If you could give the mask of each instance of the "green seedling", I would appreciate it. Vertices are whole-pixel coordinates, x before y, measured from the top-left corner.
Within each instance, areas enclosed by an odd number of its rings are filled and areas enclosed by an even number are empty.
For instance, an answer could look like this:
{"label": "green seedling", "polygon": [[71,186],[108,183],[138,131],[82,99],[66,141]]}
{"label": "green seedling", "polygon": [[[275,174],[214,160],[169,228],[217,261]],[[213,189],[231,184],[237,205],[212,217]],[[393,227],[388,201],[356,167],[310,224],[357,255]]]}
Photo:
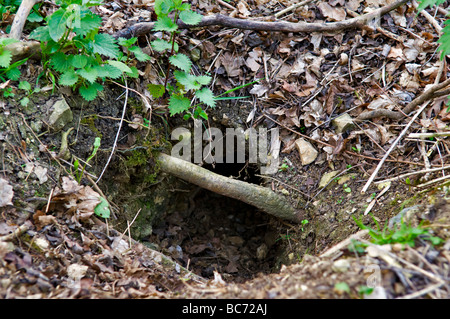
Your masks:
{"label": "green seedling", "polygon": [[343,184],[343,190],[348,193],[352,193],[350,192],[352,191],[350,187],[349,188],[347,184]]}
{"label": "green seedling", "polygon": [[353,216],[355,223],[362,229],[368,230],[374,244],[381,245],[398,243],[407,244],[411,247],[415,247],[415,240],[419,238],[430,241],[432,245],[440,245],[443,241],[441,238],[431,235],[428,229],[424,227],[422,222],[417,228],[404,222],[403,217],[400,223],[396,223],[392,229],[389,229],[387,222],[382,229],[371,213],[371,215],[376,225],[377,229],[374,229],[364,224]]}
{"label": "green seedling", "polygon": [[301,221],[302,228],[301,229],[303,232],[304,230],[304,226],[309,223],[309,221],[305,219]]}
{"label": "green seedling", "polygon": [[101,144],[101,139],[98,137],[96,137],[94,142],[92,154],[89,156],[80,172],[79,173],[79,168],[80,164],[78,159],[77,158],[74,162],[74,169],[75,171],[74,176],[76,179],[78,183],[80,183],[84,173],[86,167],[88,163],[96,154]]}

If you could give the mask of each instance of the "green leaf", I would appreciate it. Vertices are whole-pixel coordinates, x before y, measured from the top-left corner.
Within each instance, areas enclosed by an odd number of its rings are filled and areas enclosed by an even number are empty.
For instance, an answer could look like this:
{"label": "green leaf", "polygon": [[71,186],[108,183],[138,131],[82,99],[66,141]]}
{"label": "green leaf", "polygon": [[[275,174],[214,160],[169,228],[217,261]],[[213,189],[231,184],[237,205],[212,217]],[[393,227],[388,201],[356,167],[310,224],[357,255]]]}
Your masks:
{"label": "green leaf", "polygon": [[79,69],[75,72],[82,77],[87,80],[91,83],[94,83],[98,76],[98,71],[93,67],[85,67],[87,68]]}
{"label": "green leaf", "polygon": [[97,34],[94,36],[93,47],[93,51],[96,53],[101,54],[107,56],[111,58],[117,58],[119,54],[119,47],[114,39],[115,38],[108,34]]}
{"label": "green leaf", "polygon": [[137,78],[139,77],[139,73],[136,67],[134,66],[133,66],[129,69],[131,69],[131,72],[126,72],[126,75],[132,78]]}
{"label": "green leaf", "polygon": [[118,44],[121,46],[127,47],[127,48],[132,46],[132,45],[136,43],[137,39],[136,37],[131,37],[133,38],[128,39],[121,37],[118,40]]}
{"label": "green leaf", "polygon": [[156,0],[154,5],[155,13],[156,13],[158,17],[165,15],[168,15],[174,8],[174,2],[171,0]]}
{"label": "green leaf", "polygon": [[148,84],[148,88],[149,92],[155,100],[163,96],[165,91],[164,85],[150,84]]}
{"label": "green leaf", "polygon": [[47,42],[53,38],[50,35],[50,30],[48,26],[40,26],[32,31],[29,36],[30,39],[34,39],[41,42]]}
{"label": "green leaf", "polygon": [[44,19],[43,18],[37,11],[32,11],[27,18],[27,21],[32,22],[40,22]]}
{"label": "green leaf", "polygon": [[7,50],[3,50],[0,55],[0,67],[7,68],[9,67],[12,59],[12,55],[11,51]]}
{"label": "green leaf", "polygon": [[190,100],[184,96],[180,94],[174,94],[170,97],[169,102],[169,104],[168,109],[169,107],[170,115],[172,116],[176,114],[181,113],[188,110],[190,107]]}
{"label": "green leaf", "polygon": [[211,82],[212,78],[209,76],[203,75],[199,76],[196,76],[196,80],[199,84],[203,85],[207,85]]}
{"label": "green leaf", "polygon": [[16,67],[14,68],[12,68],[6,72],[6,74],[7,78],[13,81],[16,81],[20,79],[21,74],[20,70]]}
{"label": "green leaf", "polygon": [[107,78],[115,79],[120,78],[122,75],[122,71],[115,67],[109,64],[105,64],[103,65],[99,65],[95,66],[96,69],[98,73],[98,76],[102,78],[109,77]]}
{"label": "green leaf", "polygon": [[156,31],[162,31],[173,32],[177,30],[178,29],[178,25],[171,20],[168,16],[161,16],[163,17],[158,17],[158,18],[154,25],[153,30]]}
{"label": "green leaf", "polygon": [[108,218],[110,217],[110,213],[109,204],[105,198],[99,196],[100,202],[94,209],[94,214],[102,218]]}
{"label": "green leaf", "polygon": [[179,84],[183,85],[184,86],[186,90],[197,90],[201,88],[201,85],[196,81],[196,77],[186,72],[175,70],[174,75]]}
{"label": "green leaf", "polygon": [[58,42],[62,37],[66,31],[67,21],[68,17],[71,13],[62,8],[60,8],[51,15],[48,19],[48,24],[50,37],[56,42]]}
{"label": "green leaf", "polygon": [[71,58],[71,63],[73,67],[78,68],[84,68],[86,65],[88,61],[88,58],[84,55],[73,55]]}
{"label": "green leaf", "polygon": [[195,94],[200,101],[209,106],[213,108],[214,107],[216,102],[213,93],[209,88],[205,87],[200,90],[195,92]]}
{"label": "green leaf", "polygon": [[20,81],[18,87],[18,88],[22,90],[29,91],[31,90],[31,84],[27,81]]}
{"label": "green leaf", "polygon": [[55,71],[62,73],[66,71],[71,67],[70,62],[68,58],[68,56],[61,52],[57,52],[57,53],[53,55],[50,59],[50,64]]}
{"label": "green leaf", "polygon": [[87,101],[91,101],[95,99],[97,96],[98,91],[102,91],[103,89],[103,87],[99,84],[95,82],[90,85],[86,86],[82,86],[79,88],[79,92],[82,97]]}
{"label": "green leaf", "polygon": [[107,63],[120,70],[121,72],[128,73],[132,72],[131,68],[129,67],[124,63],[119,61],[113,60],[108,60]]}
{"label": "green leaf", "polygon": [[88,11],[87,14],[81,14],[81,18],[77,19],[75,19],[74,27],[73,31],[79,36],[83,36],[87,35],[90,31],[97,30],[101,25],[102,21],[101,17]]}
{"label": "green leaf", "polygon": [[174,55],[169,58],[170,63],[176,67],[186,72],[189,72],[191,68],[192,63],[188,56],[187,56],[183,54],[179,53],[175,55]]}
{"label": "green leaf", "polygon": [[[151,44],[152,48],[156,51],[158,52],[162,52],[166,50],[170,50],[172,48],[172,44],[171,43],[161,39],[157,39],[151,42]],[[176,43],[174,43],[174,51],[177,52],[178,52],[178,44]]]}
{"label": "green leaf", "polygon": [[73,69],[71,69],[66,71],[60,76],[59,83],[60,85],[67,86],[72,86],[77,82],[79,78],[78,76]]}
{"label": "green leaf", "polygon": [[149,55],[145,54],[140,47],[136,46],[132,46],[134,47],[131,47],[127,50],[133,53],[138,61],[143,62],[148,61],[151,59]]}
{"label": "green leaf", "polygon": [[347,283],[343,282],[339,282],[341,283],[336,283],[334,287],[335,290],[342,293],[343,292],[345,292],[350,293],[350,289]]}
{"label": "green leaf", "polygon": [[419,4],[420,3],[417,9],[419,13],[424,9],[428,7],[432,7],[435,5],[439,5],[445,2],[447,0],[419,0]]}
{"label": "green leaf", "polygon": [[444,23],[447,24],[447,25],[443,28],[441,37],[439,38],[437,42],[441,44],[438,49],[438,50],[442,51],[441,56],[441,60],[445,58],[444,57],[450,53],[450,20],[448,20]]}
{"label": "green leaf", "polygon": [[180,19],[185,23],[189,25],[196,25],[201,21],[203,17],[202,15],[190,10],[186,10],[188,11],[182,11],[179,16],[180,16]]}
{"label": "green leaf", "polygon": [[20,100],[20,104],[25,107],[26,106],[28,105],[29,101],[30,101],[28,97],[25,97]]}
{"label": "green leaf", "polygon": [[18,40],[11,38],[0,38],[0,50],[1,48],[1,47],[6,46],[10,44],[18,42]]}

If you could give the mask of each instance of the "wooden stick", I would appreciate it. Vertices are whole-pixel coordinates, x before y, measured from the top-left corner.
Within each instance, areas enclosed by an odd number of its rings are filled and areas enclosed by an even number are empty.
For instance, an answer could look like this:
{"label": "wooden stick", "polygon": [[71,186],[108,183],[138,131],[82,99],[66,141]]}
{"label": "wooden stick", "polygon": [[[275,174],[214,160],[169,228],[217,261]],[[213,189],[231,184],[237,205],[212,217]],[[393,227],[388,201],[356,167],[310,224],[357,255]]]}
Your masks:
{"label": "wooden stick", "polygon": [[394,142],[389,149],[385,154],[382,159],[378,164],[376,168],[363,188],[361,192],[361,193],[365,193],[383,165],[389,155],[392,151],[397,145],[403,136],[405,135],[409,128],[416,119],[428,105],[431,101],[428,101],[419,109],[406,126]]}
{"label": "wooden stick", "polygon": [[[271,22],[257,21],[246,19],[233,18],[222,15],[218,15],[204,16],[200,23],[194,26],[185,24],[180,20],[176,22],[181,29],[194,28],[217,25],[218,26],[228,27],[248,30],[263,31],[288,32],[298,33],[299,32],[338,32],[346,29],[355,28],[361,28],[367,25],[368,22],[393,10],[404,4],[410,0],[397,0],[397,1],[364,15],[344,21],[328,23],[308,23],[302,22],[294,23],[282,21]],[[113,35],[117,38],[122,37],[124,38],[137,37],[151,32],[154,26],[154,22],[145,22],[141,23],[137,23],[126,29],[121,30]]]}
{"label": "wooden stick", "polygon": [[173,175],[186,181],[222,195],[239,200],[256,207],[267,213],[280,218],[296,222],[300,222],[302,219],[301,212],[297,212],[286,199],[283,195],[274,192],[267,188],[222,176],[196,165],[175,157],[164,154],[158,155],[158,162],[162,171]]}

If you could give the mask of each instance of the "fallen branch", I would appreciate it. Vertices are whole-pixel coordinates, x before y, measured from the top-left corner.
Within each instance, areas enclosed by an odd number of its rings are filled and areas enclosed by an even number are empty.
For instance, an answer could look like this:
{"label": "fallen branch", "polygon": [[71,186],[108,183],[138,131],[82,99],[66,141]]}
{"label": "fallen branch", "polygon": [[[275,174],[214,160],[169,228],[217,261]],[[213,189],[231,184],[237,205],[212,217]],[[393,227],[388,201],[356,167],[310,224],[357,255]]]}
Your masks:
{"label": "fallen branch", "polygon": [[17,40],[20,40],[22,33],[24,25],[30,12],[32,8],[38,1],[36,0],[22,0],[21,3],[12,23],[11,28],[10,37]]}
{"label": "fallen branch", "polygon": [[222,176],[183,160],[162,153],[158,158],[161,170],[191,183],[222,195],[236,199],[256,207],[267,213],[280,218],[296,222],[300,222],[302,219],[301,213],[296,211],[287,201],[283,195],[274,192],[267,188]]}
{"label": "fallen branch", "polygon": [[[364,15],[344,21],[328,23],[312,23],[300,22],[296,23],[281,21],[268,22],[245,19],[233,18],[222,15],[204,16],[200,23],[194,26],[185,24],[180,20],[176,21],[180,29],[195,28],[209,26],[218,26],[235,28],[248,30],[263,31],[290,32],[296,33],[303,32],[309,33],[314,32],[338,32],[346,29],[355,28],[360,28],[364,27],[371,21],[397,8],[410,0],[399,0],[395,2]],[[154,26],[154,22],[137,23],[130,27],[119,31],[113,37],[120,38],[118,37],[128,38],[141,36],[151,32]]]}

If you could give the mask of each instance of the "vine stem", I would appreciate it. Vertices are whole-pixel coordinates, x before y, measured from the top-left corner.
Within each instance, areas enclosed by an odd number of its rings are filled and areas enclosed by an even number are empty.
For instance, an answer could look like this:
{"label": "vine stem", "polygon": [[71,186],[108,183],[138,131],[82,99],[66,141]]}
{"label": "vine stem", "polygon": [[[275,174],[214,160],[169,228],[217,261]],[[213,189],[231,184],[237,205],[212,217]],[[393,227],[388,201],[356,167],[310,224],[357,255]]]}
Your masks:
{"label": "vine stem", "polygon": [[[171,39],[170,41],[172,45],[171,49],[170,56],[173,56],[174,52],[175,40],[176,30],[171,33]],[[168,63],[165,80],[164,85],[164,89],[166,92],[167,88],[167,85],[169,77],[169,75],[171,67],[170,60]],[[173,22],[178,20],[179,12],[177,9]]]}

